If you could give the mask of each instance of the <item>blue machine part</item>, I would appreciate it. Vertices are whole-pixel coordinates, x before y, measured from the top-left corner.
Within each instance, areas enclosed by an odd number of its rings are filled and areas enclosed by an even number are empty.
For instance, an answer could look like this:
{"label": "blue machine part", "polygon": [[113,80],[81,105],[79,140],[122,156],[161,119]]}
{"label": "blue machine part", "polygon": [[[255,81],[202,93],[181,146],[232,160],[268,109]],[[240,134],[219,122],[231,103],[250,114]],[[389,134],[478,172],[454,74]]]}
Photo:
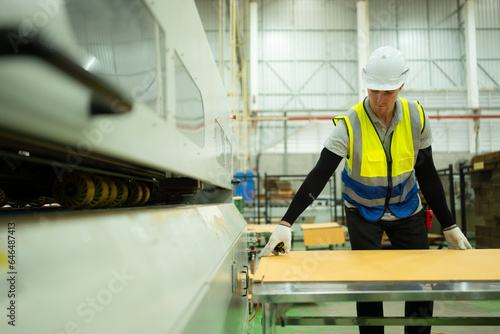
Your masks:
{"label": "blue machine part", "polygon": [[241,180],[241,184],[237,185],[234,190],[234,196],[239,196],[243,197],[245,203],[252,203],[255,199],[255,191],[254,172],[248,172],[246,173],[242,172],[235,172],[235,178]]}

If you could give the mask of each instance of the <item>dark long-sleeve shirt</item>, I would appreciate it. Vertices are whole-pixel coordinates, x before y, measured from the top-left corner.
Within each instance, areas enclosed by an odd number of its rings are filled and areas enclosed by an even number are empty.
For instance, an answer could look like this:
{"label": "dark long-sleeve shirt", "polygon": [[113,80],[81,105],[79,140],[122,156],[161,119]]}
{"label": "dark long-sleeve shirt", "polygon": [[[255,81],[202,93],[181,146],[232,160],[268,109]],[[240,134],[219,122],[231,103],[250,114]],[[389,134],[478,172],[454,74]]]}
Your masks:
{"label": "dark long-sleeve shirt", "polygon": [[[282,220],[292,224],[309,205],[315,200],[337,168],[343,158],[327,149],[324,148],[317,163],[308,175],[298,190]],[[443,228],[449,227],[455,223],[446,202],[444,190],[440,179],[433,162],[431,145],[427,148],[419,150],[415,170],[418,183],[423,195]]]}

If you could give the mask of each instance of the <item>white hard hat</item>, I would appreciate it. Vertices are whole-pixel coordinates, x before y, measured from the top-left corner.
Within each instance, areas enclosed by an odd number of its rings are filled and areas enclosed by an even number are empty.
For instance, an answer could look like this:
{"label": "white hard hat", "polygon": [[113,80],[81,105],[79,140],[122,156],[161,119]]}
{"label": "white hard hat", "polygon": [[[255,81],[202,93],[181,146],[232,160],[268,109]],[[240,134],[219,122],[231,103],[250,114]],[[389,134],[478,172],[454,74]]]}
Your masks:
{"label": "white hard hat", "polygon": [[362,81],[364,86],[369,89],[376,90],[385,90],[383,91],[394,90],[400,88],[406,80],[409,70],[402,52],[395,48],[390,46],[385,46],[377,49],[371,54],[366,65],[363,67],[362,74]]}

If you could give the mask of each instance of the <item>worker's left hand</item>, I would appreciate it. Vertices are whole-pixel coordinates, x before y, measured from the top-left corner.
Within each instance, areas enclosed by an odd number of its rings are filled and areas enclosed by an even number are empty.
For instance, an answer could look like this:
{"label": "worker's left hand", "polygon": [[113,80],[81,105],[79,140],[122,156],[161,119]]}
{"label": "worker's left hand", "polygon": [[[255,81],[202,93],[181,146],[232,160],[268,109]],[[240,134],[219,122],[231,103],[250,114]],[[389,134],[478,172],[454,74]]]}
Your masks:
{"label": "worker's left hand", "polygon": [[443,233],[448,244],[448,248],[451,249],[463,249],[461,250],[469,249],[473,249],[467,239],[458,226],[455,226],[450,229],[443,231]]}
{"label": "worker's left hand", "polygon": [[280,242],[284,242],[284,247],[285,253],[289,254],[291,247],[291,227],[283,224],[279,224],[274,231],[270,237],[268,242],[265,247],[261,252],[259,257],[267,256],[271,254],[271,251],[275,255],[279,255],[279,252],[274,249]]}

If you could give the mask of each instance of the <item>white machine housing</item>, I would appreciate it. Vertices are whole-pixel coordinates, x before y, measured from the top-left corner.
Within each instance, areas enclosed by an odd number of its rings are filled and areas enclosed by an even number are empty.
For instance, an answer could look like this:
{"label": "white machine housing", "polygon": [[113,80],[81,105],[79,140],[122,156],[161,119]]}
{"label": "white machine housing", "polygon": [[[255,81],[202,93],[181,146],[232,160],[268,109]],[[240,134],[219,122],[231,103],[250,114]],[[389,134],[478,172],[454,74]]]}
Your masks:
{"label": "white machine housing", "polygon": [[[0,332],[39,333],[246,333],[248,317],[248,259],[245,221],[232,202],[231,113],[227,96],[221,81],[194,2],[190,0],[46,0],[2,0],[0,15],[0,184],[20,198],[43,195],[51,181],[61,173],[72,170],[137,179],[154,185],[160,193],[189,193],[184,202],[169,205],[160,201],[153,206],[128,208],[69,210],[49,208],[29,210],[0,209],[0,277],[15,276],[15,294],[0,301],[3,311],[13,302],[16,306],[16,327],[0,321]],[[9,257],[9,235],[15,236],[14,265]],[[3,278],[0,282],[2,294],[10,289],[9,282]]]}
{"label": "white machine housing", "polygon": [[[147,177],[146,169],[167,177],[187,177],[227,189],[232,189],[231,118],[229,102],[195,6],[194,1],[169,0],[153,1],[127,0],[48,1],[45,5],[37,0],[3,1],[0,16],[0,26],[9,31],[7,38],[16,54],[3,56],[0,63],[1,82],[0,87],[1,115],[0,130],[16,136],[16,140],[33,147],[57,147],[62,154],[60,161],[68,168],[77,167],[88,157],[106,157],[107,161]],[[21,50],[30,43],[37,43],[56,53],[60,53],[116,90],[119,95],[113,98],[106,96],[98,89],[91,89],[37,56],[23,55]],[[129,112],[122,99],[132,101]],[[109,114],[100,114],[99,106],[109,110]]]}

